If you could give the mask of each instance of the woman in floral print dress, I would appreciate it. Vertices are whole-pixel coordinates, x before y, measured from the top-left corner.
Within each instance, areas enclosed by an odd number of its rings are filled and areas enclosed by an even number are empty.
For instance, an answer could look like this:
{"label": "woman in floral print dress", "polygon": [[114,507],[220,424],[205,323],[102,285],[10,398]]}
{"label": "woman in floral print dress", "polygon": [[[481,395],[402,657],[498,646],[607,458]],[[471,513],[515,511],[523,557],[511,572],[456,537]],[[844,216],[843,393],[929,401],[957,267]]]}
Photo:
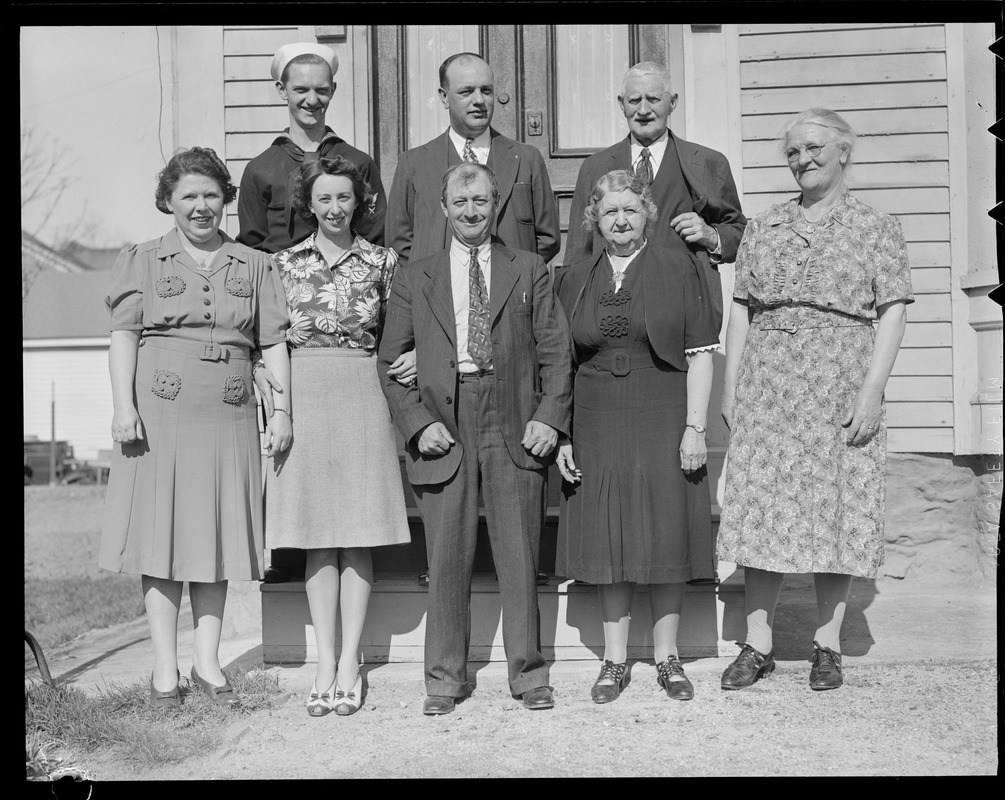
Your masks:
{"label": "woman in floral print dress", "polygon": [[723,673],[722,689],[740,689],[774,670],[772,626],[784,572],[814,572],[819,614],[809,684],[815,690],[838,688],[843,682],[840,648],[840,630],[853,576],[874,577],[883,562],[886,442],[884,390],[906,327],[905,307],[913,298],[906,248],[899,220],[859,202],[847,189],[844,178],[855,136],[841,116],[824,109],[809,109],[789,121],[782,136],[786,159],[802,194],[772,208],[748,223],[737,257],[735,287],[727,331],[723,417],[731,430],[725,492],[719,531],[718,557],[745,567],[747,634],[739,656]]}
{"label": "woman in floral print dress", "polygon": [[[306,587],[318,652],[317,678],[306,708],[313,717],[334,711],[343,716],[357,711],[362,700],[358,653],[372,581],[371,547],[410,541],[397,451],[390,417],[379,383],[374,358],[383,310],[397,264],[396,253],[352,234],[353,221],[365,211],[369,191],[357,167],[340,157],[307,162],[300,170],[293,200],[297,213],[316,222],[317,232],[274,257],[286,290],[290,321],[287,338],[291,353],[294,440],[285,458],[278,459],[266,482],[266,525],[269,547],[307,550]],[[336,614],[341,611],[341,655],[335,663]]]}

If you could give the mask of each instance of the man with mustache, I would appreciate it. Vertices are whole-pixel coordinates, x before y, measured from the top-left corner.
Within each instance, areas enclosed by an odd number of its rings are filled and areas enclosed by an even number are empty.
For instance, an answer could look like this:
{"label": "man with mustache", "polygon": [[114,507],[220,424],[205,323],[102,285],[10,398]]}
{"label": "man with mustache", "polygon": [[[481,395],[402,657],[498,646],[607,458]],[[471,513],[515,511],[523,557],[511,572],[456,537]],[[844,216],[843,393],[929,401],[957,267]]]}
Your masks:
{"label": "man with mustache", "polygon": [[652,237],[656,245],[664,246],[670,237],[681,237],[703,265],[698,278],[712,302],[714,330],[720,330],[723,310],[717,263],[734,261],[746,223],[727,159],[721,153],[674,136],[668,128],[669,118],[677,103],[678,95],[673,92],[669,69],[654,62],[640,62],[626,72],[618,102],[630,128],[628,137],[585,160],[580,170],[572,202],[564,262],[567,267],[600,253],[604,246],[602,238],[581,226],[590,191],[598,179],[612,170],[628,170],[646,179],[658,210],[658,219]]}

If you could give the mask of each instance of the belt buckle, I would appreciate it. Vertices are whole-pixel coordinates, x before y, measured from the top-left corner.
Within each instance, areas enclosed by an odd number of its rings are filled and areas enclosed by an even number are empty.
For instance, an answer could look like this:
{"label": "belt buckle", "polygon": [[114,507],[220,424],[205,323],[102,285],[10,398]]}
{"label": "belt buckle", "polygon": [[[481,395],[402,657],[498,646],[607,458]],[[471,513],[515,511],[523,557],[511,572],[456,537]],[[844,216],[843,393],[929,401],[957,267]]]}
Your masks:
{"label": "belt buckle", "polygon": [[217,343],[203,344],[203,354],[199,356],[200,360],[213,361],[220,361],[223,355],[221,346]]}
{"label": "belt buckle", "polygon": [[621,377],[627,376],[631,371],[631,362],[630,355],[624,351],[618,351],[612,355],[611,366],[611,372],[614,376]]}

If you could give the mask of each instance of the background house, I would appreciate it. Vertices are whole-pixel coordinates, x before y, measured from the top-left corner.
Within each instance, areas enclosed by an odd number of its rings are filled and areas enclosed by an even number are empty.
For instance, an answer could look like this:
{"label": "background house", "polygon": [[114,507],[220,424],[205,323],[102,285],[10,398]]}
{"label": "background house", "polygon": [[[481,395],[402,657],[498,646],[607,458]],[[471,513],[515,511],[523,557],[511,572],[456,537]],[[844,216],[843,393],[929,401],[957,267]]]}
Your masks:
{"label": "background house", "polygon": [[[810,106],[827,106],[846,116],[859,135],[849,182],[861,199],[900,218],[907,238],[917,302],[909,308],[907,333],[887,391],[890,459],[889,572],[903,575],[916,560],[916,542],[943,539],[945,568],[994,570],[1001,492],[1002,412],[1002,314],[986,294],[998,284],[995,223],[986,214],[995,204],[995,140],[988,132],[996,106],[992,23],[847,23],[831,24],[465,25],[289,25],[159,26],[159,76],[150,78],[153,92],[163,83],[161,132],[171,147],[209,145],[222,154],[238,183],[245,166],[286,124],[286,112],[268,73],[272,54],[287,41],[320,41],[334,48],[341,62],[328,122],[345,140],[372,154],[389,189],[399,154],[441,132],[448,123],[436,94],[438,65],[447,55],[463,50],[484,53],[495,70],[497,99],[494,128],[538,148],[546,160],[566,232],[571,196],[582,159],[627,134],[615,100],[625,68],[641,59],[660,61],[670,66],[681,99],[670,121],[675,134],[726,153],[748,217],[794,194],[794,184],[775,137],[788,117]],[[101,348],[107,344],[104,309],[91,273],[37,282],[25,316],[25,431],[39,429],[37,406],[53,375],[61,372],[72,385],[58,391],[84,405],[106,438],[80,424],[78,451],[109,447],[110,404],[96,384],[108,384]],[[719,354],[710,415],[710,470],[720,499],[727,434],[718,413],[723,358]],[[230,234],[238,233],[235,203],[225,223]],[[723,293],[732,293],[731,265],[723,268]]]}

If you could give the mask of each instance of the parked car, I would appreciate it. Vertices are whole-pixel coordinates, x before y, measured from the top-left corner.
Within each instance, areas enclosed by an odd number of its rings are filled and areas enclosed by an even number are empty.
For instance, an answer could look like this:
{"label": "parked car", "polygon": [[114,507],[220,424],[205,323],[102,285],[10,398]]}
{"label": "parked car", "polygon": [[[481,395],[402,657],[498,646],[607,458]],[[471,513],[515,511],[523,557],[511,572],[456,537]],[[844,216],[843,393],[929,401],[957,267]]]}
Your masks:
{"label": "parked car", "polygon": [[[25,485],[34,484],[48,484],[50,480],[50,441],[43,441],[33,437],[24,437],[24,475]],[[56,440],[55,445],[55,476],[57,482],[62,482],[65,477],[75,473],[78,469],[78,464],[75,459],[72,446],[66,440]]]}

